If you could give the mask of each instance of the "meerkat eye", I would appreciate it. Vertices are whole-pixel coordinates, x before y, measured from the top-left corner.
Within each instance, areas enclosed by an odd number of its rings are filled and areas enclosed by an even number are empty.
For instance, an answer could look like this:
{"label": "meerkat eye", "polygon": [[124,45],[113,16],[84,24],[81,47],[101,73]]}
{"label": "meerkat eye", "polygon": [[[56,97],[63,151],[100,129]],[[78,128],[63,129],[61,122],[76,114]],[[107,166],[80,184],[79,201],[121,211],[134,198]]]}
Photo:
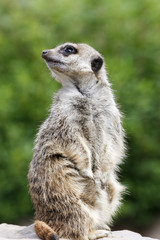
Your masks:
{"label": "meerkat eye", "polygon": [[65,47],[65,51],[69,53],[77,53],[77,51],[74,47],[70,46],[66,46],[68,47]]}
{"label": "meerkat eye", "polygon": [[103,63],[103,59],[100,57],[96,57],[98,58],[93,59],[91,63],[91,67],[94,73],[97,73],[101,68]]}
{"label": "meerkat eye", "polygon": [[76,48],[70,45],[68,45],[60,49],[60,54],[61,52],[64,56],[68,56],[72,54],[76,54],[78,52]]}

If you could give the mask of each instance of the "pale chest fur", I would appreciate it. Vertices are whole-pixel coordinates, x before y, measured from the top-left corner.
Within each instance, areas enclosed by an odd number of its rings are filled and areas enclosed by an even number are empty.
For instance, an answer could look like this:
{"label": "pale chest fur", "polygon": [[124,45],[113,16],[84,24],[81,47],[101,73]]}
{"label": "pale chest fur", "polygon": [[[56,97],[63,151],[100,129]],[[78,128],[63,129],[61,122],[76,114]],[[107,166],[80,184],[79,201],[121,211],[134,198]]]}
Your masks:
{"label": "pale chest fur", "polygon": [[[93,173],[100,172],[101,176],[109,172],[119,163],[121,158],[123,154],[123,131],[121,126],[120,115],[119,111],[116,106],[111,92],[108,92],[109,96],[105,96],[103,92],[101,93],[104,95],[98,94],[98,99],[96,94],[91,96],[86,96],[76,92],[70,92],[64,95],[62,90],[55,100],[55,107],[56,104],[65,117],[66,116],[65,120],[67,124],[71,130],[73,136],[79,144],[84,150],[84,155],[86,152],[86,159],[88,159],[90,164],[88,166]],[[54,105],[52,110],[54,112]]]}

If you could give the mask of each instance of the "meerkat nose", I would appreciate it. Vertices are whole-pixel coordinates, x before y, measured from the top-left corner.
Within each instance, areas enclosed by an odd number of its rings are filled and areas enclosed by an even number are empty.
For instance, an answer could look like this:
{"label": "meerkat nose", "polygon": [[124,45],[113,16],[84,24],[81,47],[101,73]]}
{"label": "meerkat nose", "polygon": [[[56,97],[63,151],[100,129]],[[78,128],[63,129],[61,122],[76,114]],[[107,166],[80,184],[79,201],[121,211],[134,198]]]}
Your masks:
{"label": "meerkat nose", "polygon": [[42,53],[42,55],[44,55],[48,53],[48,51],[47,50],[43,50]]}
{"label": "meerkat nose", "polygon": [[46,54],[47,56],[48,51],[47,50],[43,50],[42,52],[42,56],[41,54],[42,58],[45,58]]}

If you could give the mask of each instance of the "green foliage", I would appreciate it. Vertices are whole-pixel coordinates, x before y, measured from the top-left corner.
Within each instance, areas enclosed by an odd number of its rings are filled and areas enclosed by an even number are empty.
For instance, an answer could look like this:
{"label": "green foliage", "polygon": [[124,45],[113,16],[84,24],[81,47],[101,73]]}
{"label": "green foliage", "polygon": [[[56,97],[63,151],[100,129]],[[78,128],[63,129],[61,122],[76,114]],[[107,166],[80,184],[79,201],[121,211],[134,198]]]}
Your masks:
{"label": "green foliage", "polygon": [[1,102],[0,107],[0,183],[0,221],[14,222],[24,218],[31,218],[33,211],[28,192],[27,181],[27,173],[32,154],[33,143],[38,127],[47,115],[52,95],[59,88],[59,84],[52,80],[46,67],[40,56],[43,49],[54,47],[58,44],[68,41],[88,43],[104,54],[106,60],[109,77],[121,108],[124,113],[124,124],[127,134],[128,153],[125,163],[122,167],[121,179],[128,187],[129,195],[126,197],[118,221],[126,220],[133,222],[138,226],[149,223],[154,216],[160,211],[160,193],[159,189],[160,179],[160,150],[159,146],[160,138],[160,114],[159,107],[160,93],[159,68],[160,58],[159,45],[160,33],[159,29],[160,15],[160,0],[154,0],[125,0],[102,0],[98,1],[85,0],[77,1],[69,0],[51,1],[35,0],[31,1],[21,0],[13,1],[1,0],[0,7],[1,20],[0,25],[0,74],[1,78],[0,95]]}

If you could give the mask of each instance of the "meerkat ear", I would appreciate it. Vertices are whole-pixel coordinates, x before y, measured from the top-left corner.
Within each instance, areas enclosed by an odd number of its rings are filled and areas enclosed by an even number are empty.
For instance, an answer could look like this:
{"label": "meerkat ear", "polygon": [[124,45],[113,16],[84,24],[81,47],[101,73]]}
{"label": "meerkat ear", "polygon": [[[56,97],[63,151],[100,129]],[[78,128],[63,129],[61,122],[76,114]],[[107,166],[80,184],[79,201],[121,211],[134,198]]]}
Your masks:
{"label": "meerkat ear", "polygon": [[94,73],[97,73],[101,68],[103,63],[103,59],[101,57],[98,57],[94,58],[91,62],[91,67]]}

